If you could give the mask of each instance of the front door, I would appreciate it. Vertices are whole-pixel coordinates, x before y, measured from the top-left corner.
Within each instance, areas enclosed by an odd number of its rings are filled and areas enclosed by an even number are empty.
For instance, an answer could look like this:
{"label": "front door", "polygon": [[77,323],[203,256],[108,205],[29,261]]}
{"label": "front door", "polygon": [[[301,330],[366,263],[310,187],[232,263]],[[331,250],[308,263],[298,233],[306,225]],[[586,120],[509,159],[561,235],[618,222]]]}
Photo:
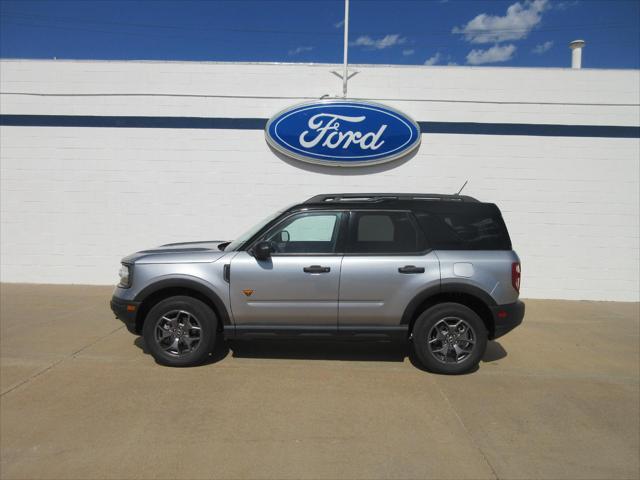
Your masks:
{"label": "front door", "polygon": [[319,326],[328,330],[337,329],[339,283],[342,258],[341,236],[343,212],[298,212],[284,219],[257,241],[269,241],[272,247],[271,257],[266,260],[258,260],[248,251],[239,252],[230,262],[230,296],[232,312],[236,326],[279,327],[304,327]]}

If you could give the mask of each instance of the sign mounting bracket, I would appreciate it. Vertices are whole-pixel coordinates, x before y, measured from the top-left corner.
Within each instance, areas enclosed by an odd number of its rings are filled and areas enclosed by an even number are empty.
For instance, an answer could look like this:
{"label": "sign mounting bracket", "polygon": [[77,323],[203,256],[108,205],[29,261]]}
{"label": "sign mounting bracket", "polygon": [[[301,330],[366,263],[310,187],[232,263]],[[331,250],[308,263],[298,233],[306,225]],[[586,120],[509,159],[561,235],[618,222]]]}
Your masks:
{"label": "sign mounting bracket", "polygon": [[343,60],[343,72],[342,76],[343,84],[343,98],[347,98],[347,93],[348,81],[350,78],[348,71],[348,40],[349,18],[349,0],[345,0],[344,32]]}
{"label": "sign mounting bracket", "polygon": [[[334,70],[330,72],[341,79],[344,79],[344,73]],[[347,80],[351,79],[353,77],[357,74],[359,73],[359,71],[353,70],[347,74]]]}

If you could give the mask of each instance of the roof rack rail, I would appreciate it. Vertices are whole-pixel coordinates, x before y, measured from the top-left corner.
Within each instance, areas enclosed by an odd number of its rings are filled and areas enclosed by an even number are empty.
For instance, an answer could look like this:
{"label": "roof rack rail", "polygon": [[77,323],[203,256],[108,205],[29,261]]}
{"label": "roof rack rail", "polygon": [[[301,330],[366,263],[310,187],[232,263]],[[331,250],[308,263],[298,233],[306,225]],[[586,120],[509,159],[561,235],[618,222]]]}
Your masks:
{"label": "roof rack rail", "polygon": [[417,201],[423,200],[428,201],[450,201],[473,202],[480,202],[471,196],[452,194],[415,193],[338,193],[336,194],[322,194],[311,197],[303,203],[347,202],[378,202],[388,200],[394,200]]}

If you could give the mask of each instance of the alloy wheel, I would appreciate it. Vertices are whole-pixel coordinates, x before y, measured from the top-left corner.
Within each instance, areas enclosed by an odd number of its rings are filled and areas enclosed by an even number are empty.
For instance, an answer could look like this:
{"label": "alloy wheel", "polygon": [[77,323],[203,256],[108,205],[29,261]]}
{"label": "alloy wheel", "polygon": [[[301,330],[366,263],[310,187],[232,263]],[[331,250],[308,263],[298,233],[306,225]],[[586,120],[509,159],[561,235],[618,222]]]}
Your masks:
{"label": "alloy wheel", "polygon": [[154,337],[156,342],[165,353],[175,357],[181,357],[196,350],[201,340],[201,325],[197,318],[192,314],[184,310],[172,310],[164,315],[157,321],[154,332]]}
{"label": "alloy wheel", "polygon": [[431,353],[435,359],[442,363],[453,364],[461,363],[471,355],[475,346],[477,337],[475,332],[469,323],[462,319],[457,317],[447,317],[438,321],[431,329],[428,335],[428,343]]}

